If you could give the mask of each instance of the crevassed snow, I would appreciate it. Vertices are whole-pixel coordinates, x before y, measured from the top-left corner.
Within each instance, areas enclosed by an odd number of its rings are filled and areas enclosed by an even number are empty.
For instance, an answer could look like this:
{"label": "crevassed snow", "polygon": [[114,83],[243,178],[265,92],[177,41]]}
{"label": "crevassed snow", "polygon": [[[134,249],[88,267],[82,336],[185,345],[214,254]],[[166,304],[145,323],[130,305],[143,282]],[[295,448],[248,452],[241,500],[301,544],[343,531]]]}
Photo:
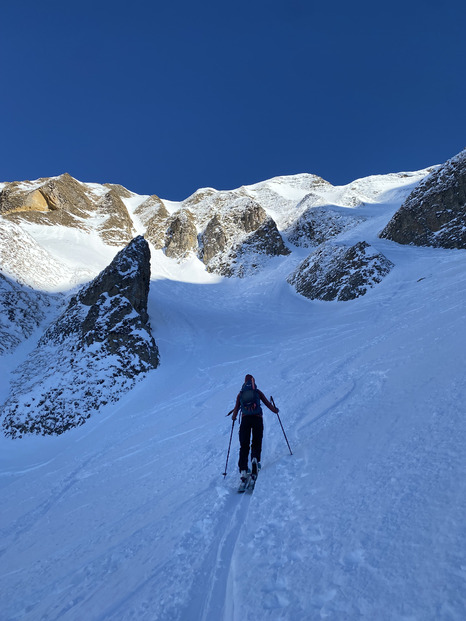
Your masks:
{"label": "crevassed snow", "polygon": [[[303,255],[301,250],[272,262],[259,276],[239,281],[203,276],[197,259],[181,266],[156,253],[152,260],[154,274],[148,309],[162,364],[118,404],[105,407],[84,426],[54,438],[31,437],[17,442],[0,439],[0,487],[3,499],[0,520],[0,617],[5,620],[122,621],[306,621],[326,618],[334,621],[463,620],[466,616],[466,455],[465,378],[466,252],[401,246],[376,237],[397,204],[384,202],[359,208],[367,220],[344,235],[347,241],[365,239],[394,262],[395,267],[379,286],[353,302],[311,302],[297,295],[285,281]],[[261,471],[254,495],[237,495],[237,429],[235,425],[227,478],[222,478],[232,424],[225,415],[232,407],[245,373],[253,373],[261,390],[274,396],[294,454],[290,456],[277,417],[264,408],[265,432]]]}

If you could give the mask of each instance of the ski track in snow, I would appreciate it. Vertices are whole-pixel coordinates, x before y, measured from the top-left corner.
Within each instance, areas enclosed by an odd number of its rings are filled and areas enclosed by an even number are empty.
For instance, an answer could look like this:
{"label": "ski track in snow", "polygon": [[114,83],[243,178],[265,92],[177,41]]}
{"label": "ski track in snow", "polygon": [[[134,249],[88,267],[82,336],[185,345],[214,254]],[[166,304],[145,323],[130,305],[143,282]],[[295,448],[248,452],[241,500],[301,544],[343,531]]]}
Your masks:
{"label": "ski track in snow", "polygon": [[[152,281],[148,310],[163,363],[116,405],[106,407],[83,426],[57,438],[29,438],[19,441],[0,440],[0,486],[3,501],[0,522],[0,620],[5,621],[333,621],[462,621],[466,616],[466,543],[465,367],[466,252],[401,247],[376,237],[382,219],[371,205],[373,222],[344,234],[349,243],[361,233],[397,266],[381,285],[360,299],[345,303],[310,302],[295,294],[285,281],[296,258],[274,260],[268,269],[252,279],[202,283],[165,279]],[[235,425],[227,478],[222,478],[232,421],[226,417],[247,372],[253,373],[264,394],[274,396],[294,454],[290,456],[277,417],[264,408],[263,467],[253,494],[237,495],[238,429]]]}

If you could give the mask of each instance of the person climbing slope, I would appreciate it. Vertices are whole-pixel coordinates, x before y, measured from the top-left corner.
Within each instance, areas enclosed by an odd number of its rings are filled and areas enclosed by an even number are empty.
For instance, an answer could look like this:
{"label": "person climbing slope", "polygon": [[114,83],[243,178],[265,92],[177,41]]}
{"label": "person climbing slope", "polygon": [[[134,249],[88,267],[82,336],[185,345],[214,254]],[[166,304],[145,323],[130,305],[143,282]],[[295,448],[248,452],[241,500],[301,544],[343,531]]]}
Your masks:
{"label": "person climbing slope", "polygon": [[248,470],[249,452],[251,447],[251,476],[255,479],[260,469],[260,464],[263,434],[263,414],[260,402],[264,403],[272,412],[278,414],[279,409],[271,403],[257,387],[254,378],[250,373],[245,376],[244,383],[236,399],[236,403],[232,413],[232,420],[235,421],[240,410],[241,412],[241,420],[239,432],[240,448],[238,465],[242,483],[246,482],[249,474]]}

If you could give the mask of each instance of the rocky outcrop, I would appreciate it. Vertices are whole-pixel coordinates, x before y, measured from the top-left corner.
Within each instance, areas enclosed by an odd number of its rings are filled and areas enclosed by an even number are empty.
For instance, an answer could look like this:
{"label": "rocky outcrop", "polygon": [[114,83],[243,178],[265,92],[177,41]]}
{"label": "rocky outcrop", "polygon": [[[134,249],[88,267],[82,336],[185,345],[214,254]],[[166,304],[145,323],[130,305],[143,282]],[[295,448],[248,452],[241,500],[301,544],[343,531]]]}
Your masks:
{"label": "rocky outcrop", "polygon": [[[256,271],[264,265],[268,257],[285,255],[289,253],[274,221],[258,203],[249,197],[230,197],[230,202],[225,201],[223,194],[217,207],[217,213],[209,220],[205,229],[200,236],[200,247],[199,256],[206,266],[207,271],[229,277],[243,277]],[[208,199],[212,201],[211,194]]]}
{"label": "rocky outcrop", "polygon": [[96,217],[103,220],[98,228],[99,234],[105,243],[112,246],[122,246],[129,243],[135,233],[131,218],[125,205],[117,192],[113,188],[98,201]]}
{"label": "rocky outcrop", "polygon": [[3,215],[19,212],[37,211],[38,212],[47,212],[49,208],[47,201],[43,194],[37,189],[26,189],[23,184],[15,182],[7,184],[0,193],[0,213]]}
{"label": "rocky outcrop", "polygon": [[92,202],[86,192],[85,186],[66,173],[57,178],[50,179],[38,189],[44,196],[51,211],[57,211],[55,210],[65,211],[78,218],[87,218],[93,210]]}
{"label": "rocky outcrop", "polygon": [[193,215],[187,208],[183,208],[174,213],[169,220],[165,236],[164,248],[166,256],[172,258],[180,260],[186,258],[190,252],[196,252],[198,247],[196,223]]}
{"label": "rocky outcrop", "polygon": [[[208,271],[226,276],[242,276],[259,268],[264,262],[265,256],[275,256],[289,252],[285,245],[273,219],[268,217],[265,211],[257,202],[247,197],[237,197],[229,203],[222,199],[220,205],[217,205],[217,213],[209,220],[205,229],[200,236],[200,247],[199,256],[206,266]],[[257,255],[261,255],[260,261]]]}
{"label": "rocky outcrop", "polygon": [[16,222],[27,221],[52,226],[57,224],[82,228],[82,220],[89,217],[95,207],[86,190],[85,186],[66,173],[59,177],[41,180],[37,182],[11,183],[7,185],[0,194],[0,213],[5,217]]}
{"label": "rocky outcrop", "polygon": [[139,205],[135,211],[135,215],[138,217],[145,228],[145,238],[157,249],[162,249],[165,244],[165,238],[167,226],[170,215],[163,202],[158,196],[153,195]]}
{"label": "rocky outcrop", "polygon": [[232,247],[232,248],[225,257],[220,259],[216,264],[212,262],[208,267],[208,271],[215,271],[221,275],[230,277],[235,276],[240,278],[250,275],[259,270],[270,257],[285,256],[290,254],[290,250],[286,247],[274,221],[272,218],[267,218],[258,228],[247,236],[244,240]]}
{"label": "rocky outcrop", "polygon": [[141,237],[137,237],[128,246],[118,253],[110,265],[71,299],[65,311],[49,327],[28,359],[16,372],[18,379],[12,384],[11,395],[3,407],[3,425],[6,436],[19,437],[25,434],[60,434],[68,429],[82,424],[104,404],[117,400],[134,385],[137,380],[159,365],[159,354],[148,322],[147,305],[150,277],[150,252],[147,242]]}
{"label": "rocky outcrop", "polygon": [[[258,229],[267,218],[266,211],[258,203],[247,197],[232,197],[228,200],[225,200],[225,193],[221,193],[222,195],[218,202],[212,203],[209,212],[209,224],[221,226],[228,245],[235,243],[250,233]],[[204,233],[200,236],[204,239]]]}
{"label": "rocky outcrop", "polygon": [[344,208],[318,207],[308,207],[298,219],[286,232],[289,241],[297,246],[306,247],[315,247],[329,240],[345,231],[355,227],[363,221],[363,218],[351,215],[344,212]]}
{"label": "rocky outcrop", "polygon": [[[116,302],[120,303],[120,298],[129,303],[140,317],[142,323],[148,324],[147,303],[150,281],[150,251],[147,243],[141,235],[133,239],[127,247],[118,253],[110,265],[104,270],[90,283],[81,289],[77,295],[70,302],[70,308],[76,303],[81,303],[88,307],[94,307],[105,296]],[[115,320],[109,322],[107,326],[111,329],[123,319],[119,317]],[[85,326],[83,333],[88,342],[91,326]]]}
{"label": "rocky outcrop", "polygon": [[[138,206],[135,213],[145,229],[145,236],[156,249],[163,249],[167,257],[182,261],[194,252],[205,263],[207,271],[230,276],[248,273],[262,266],[267,256],[275,256],[289,253],[274,221],[269,219],[263,206],[249,195],[246,188],[229,191],[218,191],[212,188],[202,188],[182,202],[180,209],[170,216],[165,205],[157,196],[151,197]],[[293,191],[304,194],[303,190],[310,182],[306,176],[297,176],[288,182],[297,184]],[[286,178],[277,180],[277,191],[272,194],[277,197],[286,185]],[[312,176],[312,184],[319,186],[324,181]],[[266,187],[253,190],[258,194],[266,192]],[[249,250],[254,256],[250,260],[245,256]],[[287,205],[294,201],[286,200]]]}
{"label": "rocky outcrop", "polygon": [[393,265],[385,256],[375,250],[366,242],[360,242],[350,247],[328,243],[321,246],[304,261],[288,279],[289,283],[293,285],[300,294],[308,298],[329,301],[333,300],[346,301],[360,297],[377,284],[389,273]]}
{"label": "rocky outcrop", "polygon": [[225,214],[225,220],[235,223],[238,228],[245,233],[250,233],[257,230],[263,223],[266,219],[267,215],[263,207],[254,201],[249,200],[245,203],[240,202]]}
{"label": "rocky outcrop", "polygon": [[49,298],[45,295],[23,286],[0,273],[0,354],[12,352],[18,345],[29,337],[45,317],[44,309],[50,305]]}
{"label": "rocky outcrop", "polygon": [[112,190],[122,198],[131,198],[133,195],[133,193],[123,186],[119,184],[105,183],[104,186],[105,187],[111,190]]}
{"label": "rocky outcrop", "polygon": [[0,213],[7,219],[16,223],[31,222],[50,226],[57,225],[82,229],[92,228],[90,217],[102,221],[97,230],[106,245],[124,246],[132,239],[135,233],[128,211],[122,199],[130,197],[130,193],[120,185],[100,186],[100,188],[110,188],[104,195],[96,196],[89,188],[66,173],[58,177],[29,182],[7,184],[0,194]]}
{"label": "rocky outcrop", "polygon": [[211,262],[213,258],[223,253],[227,245],[228,238],[218,215],[215,215],[208,223],[204,232],[201,237],[202,246],[200,252],[199,257],[207,266]]}
{"label": "rocky outcrop", "polygon": [[241,248],[243,252],[248,252],[257,253],[269,256],[285,256],[291,253],[289,249],[285,245],[276,224],[272,218],[268,217],[262,224],[249,235],[241,244]]}
{"label": "rocky outcrop", "polygon": [[412,192],[381,233],[380,236],[402,244],[462,249],[466,249],[466,149],[426,177]]}
{"label": "rocky outcrop", "polygon": [[188,209],[194,216],[198,227],[202,232],[214,216],[218,217],[226,231],[229,238],[239,232],[248,233],[257,228],[266,218],[266,212],[258,202],[236,190],[219,192],[210,188],[205,188],[196,192],[182,203],[182,209]]}

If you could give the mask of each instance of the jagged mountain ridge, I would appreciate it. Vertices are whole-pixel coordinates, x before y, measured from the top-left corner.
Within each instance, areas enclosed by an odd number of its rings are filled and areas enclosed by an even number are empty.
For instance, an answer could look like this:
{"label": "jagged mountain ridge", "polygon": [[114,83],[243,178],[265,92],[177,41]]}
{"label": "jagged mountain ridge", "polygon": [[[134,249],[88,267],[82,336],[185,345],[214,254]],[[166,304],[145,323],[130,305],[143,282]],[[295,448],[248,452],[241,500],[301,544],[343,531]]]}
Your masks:
{"label": "jagged mountain ridge", "polygon": [[387,196],[406,197],[410,188],[428,174],[427,170],[413,173],[403,173],[375,176],[357,180],[346,186],[336,187],[316,175],[306,174],[279,177],[231,191],[218,191],[212,188],[200,189],[179,204],[153,196],[140,196],[119,185],[80,182],[67,174],[48,179],[0,184],[0,263],[2,273],[12,280],[42,292],[72,291],[93,278],[110,263],[117,248],[127,245],[137,233],[143,234],[152,245],[153,261],[160,262],[161,256],[180,263],[180,271],[184,270],[183,261],[199,261],[200,268],[214,274],[243,277],[260,271],[272,257],[286,257],[294,247],[313,248],[357,227],[364,221],[364,206],[377,204]]}
{"label": "jagged mountain ridge", "polygon": [[[425,176],[428,170],[364,178],[338,188],[314,175],[306,174],[280,177],[229,191],[218,191],[212,188],[200,189],[182,202],[167,201],[156,196],[140,196],[118,185],[79,182],[68,174],[48,179],[0,184],[0,235],[5,236],[5,230],[16,224],[15,239],[21,239],[28,234],[29,241],[36,239],[38,250],[48,252],[50,235],[46,228],[74,230],[77,251],[89,236],[96,237],[107,248],[125,246],[137,234],[143,234],[155,249],[178,261],[195,256],[203,262],[209,271],[223,275],[245,275],[259,269],[267,255],[276,256],[287,254],[286,243],[314,246],[327,240],[325,231],[308,243],[302,220],[316,207],[322,208],[322,213],[336,208],[346,212],[345,226],[335,227],[327,233],[333,237],[350,224],[352,217],[357,225],[359,207],[378,202],[386,193],[399,192]],[[66,266],[52,268],[45,279],[58,290],[70,288],[95,276],[83,261],[82,272],[73,265],[73,275],[67,272]],[[44,279],[31,274],[31,270],[23,270],[28,276],[22,275],[17,252],[8,256],[7,249],[10,244],[5,242],[1,251],[2,271],[26,284],[41,289],[44,285]],[[259,230],[267,219],[270,241],[264,245],[264,236]],[[238,255],[245,255],[243,244],[247,248],[248,260],[238,262]],[[109,251],[106,262],[101,268],[112,258]],[[57,259],[56,255],[43,264]],[[251,262],[251,254],[255,254],[255,260]]]}
{"label": "jagged mountain ridge", "polygon": [[[178,265],[180,276],[197,264],[197,271],[231,277],[244,277],[258,273],[275,257],[290,258],[289,283],[302,295],[311,299],[345,301],[357,298],[382,281],[394,265],[365,238],[365,222],[393,205],[397,207],[431,170],[368,177],[338,188],[316,176],[306,174],[281,177],[226,192],[205,187],[178,204],[153,196],[140,196],[120,186],[83,183],[66,174],[56,178],[10,184],[0,184],[0,234],[3,242],[0,250],[1,268],[5,275],[23,285],[46,291],[68,290],[73,297],[61,318],[55,318],[27,362],[19,370],[19,379],[12,382],[12,391],[4,407],[4,426],[8,435],[17,436],[26,433],[59,433],[86,420],[89,413],[130,388],[136,376],[158,366],[158,353],[145,312],[130,302],[126,314],[136,316],[145,326],[142,339],[133,338],[129,349],[135,361],[128,382],[124,370],[130,358],[121,355],[116,376],[121,390],[115,390],[115,380],[106,386],[112,393],[94,390],[91,399],[84,389],[87,382],[92,386],[91,359],[81,365],[74,362],[82,347],[68,339],[70,333],[80,334],[79,341],[93,347],[93,322],[97,321],[101,334],[97,341],[107,343],[98,361],[113,353],[110,317],[115,308],[103,298],[105,286],[92,301],[90,284],[76,294],[76,287],[96,276],[96,264],[102,269],[112,261],[116,246],[131,247],[138,232],[150,242],[155,273],[168,262]],[[72,360],[78,372],[72,383],[84,390],[75,394],[73,409],[64,404],[61,417],[51,416],[53,400],[62,393],[68,369],[60,369],[62,379],[53,378],[55,370],[44,371],[41,381],[49,387],[43,390],[38,415],[26,417],[19,410],[30,408],[21,395],[38,385],[32,369],[45,368],[48,355],[43,353],[51,343],[65,345],[60,351],[61,360]],[[29,336],[47,313],[42,309],[50,303],[50,296],[43,292],[31,304],[30,329],[21,331],[22,314],[16,314],[10,327],[15,334],[8,347],[13,348]],[[25,292],[13,297],[10,290],[3,298],[4,305],[13,299],[24,300]],[[298,266],[295,261],[307,247],[311,252]],[[128,332],[123,331],[118,344],[123,347]],[[125,277],[117,269],[114,280]],[[83,310],[83,305],[95,309],[89,313]],[[82,310],[77,312],[76,299]]]}

